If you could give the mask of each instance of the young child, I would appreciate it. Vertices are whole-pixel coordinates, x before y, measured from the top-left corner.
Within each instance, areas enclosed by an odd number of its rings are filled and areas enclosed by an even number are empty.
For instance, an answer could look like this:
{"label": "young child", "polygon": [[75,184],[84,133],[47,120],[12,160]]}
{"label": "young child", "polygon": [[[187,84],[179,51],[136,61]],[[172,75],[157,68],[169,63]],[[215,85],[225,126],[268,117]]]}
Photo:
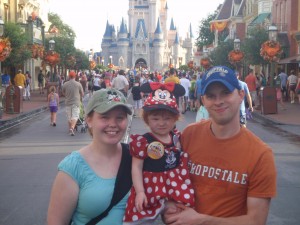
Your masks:
{"label": "young child", "polygon": [[48,104],[50,111],[51,114],[50,119],[51,120],[50,125],[52,126],[56,126],[56,114],[58,110],[59,104],[59,96],[56,92],[56,90],[55,86],[51,86],[49,90],[50,92],[48,96]]}
{"label": "young child", "polygon": [[150,132],[140,135],[131,135],[130,152],[132,156],[132,172],[133,186],[128,200],[124,218],[124,224],[153,224],[158,215],[163,211],[166,201],[174,201],[189,206],[194,206],[194,191],[191,185],[188,166],[188,155],[180,150],[179,133],[173,130],[180,115],[175,96],[184,96],[185,90],[180,84],[170,83],[164,84],[153,82],[151,83],[146,83],[141,86],[142,93],[151,93],[145,101],[143,108],[143,119],[150,129]]}
{"label": "young child", "polygon": [[134,103],[134,112],[133,116],[136,117],[137,115],[139,118],[141,113],[140,113],[142,106],[142,94],[140,88],[140,77],[138,76],[136,76],[131,91],[133,97]]}

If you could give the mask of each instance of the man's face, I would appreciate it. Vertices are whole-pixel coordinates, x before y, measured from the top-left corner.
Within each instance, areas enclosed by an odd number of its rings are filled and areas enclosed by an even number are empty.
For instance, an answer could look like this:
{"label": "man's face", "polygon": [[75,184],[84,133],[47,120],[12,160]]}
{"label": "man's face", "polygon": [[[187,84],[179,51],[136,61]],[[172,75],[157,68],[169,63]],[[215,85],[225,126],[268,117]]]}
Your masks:
{"label": "man's face", "polygon": [[211,118],[214,122],[220,125],[225,125],[233,123],[239,122],[239,117],[240,105],[244,97],[244,91],[235,89],[233,92],[230,92],[223,84],[219,82],[211,83],[206,90],[206,92],[202,99],[204,105],[208,111]]}

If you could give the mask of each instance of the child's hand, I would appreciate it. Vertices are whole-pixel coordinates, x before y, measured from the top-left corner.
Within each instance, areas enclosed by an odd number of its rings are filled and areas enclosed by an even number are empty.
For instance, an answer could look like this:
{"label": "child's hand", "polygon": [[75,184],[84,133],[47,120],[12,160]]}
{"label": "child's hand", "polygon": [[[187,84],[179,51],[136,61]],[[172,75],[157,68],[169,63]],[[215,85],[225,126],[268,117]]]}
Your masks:
{"label": "child's hand", "polygon": [[140,192],[136,194],[135,203],[135,207],[137,208],[138,212],[141,212],[143,210],[143,206],[147,207],[148,204],[146,196],[144,192]]}

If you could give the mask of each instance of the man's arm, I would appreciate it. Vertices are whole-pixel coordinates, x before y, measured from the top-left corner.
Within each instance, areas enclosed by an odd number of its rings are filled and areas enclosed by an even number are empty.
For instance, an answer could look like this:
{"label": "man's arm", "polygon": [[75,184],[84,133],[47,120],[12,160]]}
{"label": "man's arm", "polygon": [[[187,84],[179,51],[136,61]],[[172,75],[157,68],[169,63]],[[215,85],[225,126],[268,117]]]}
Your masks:
{"label": "man's arm", "polygon": [[233,217],[224,218],[211,216],[203,214],[197,213],[194,209],[180,205],[176,205],[184,211],[178,213],[177,211],[175,214],[173,208],[170,214],[167,209],[164,215],[164,222],[169,225],[179,225],[183,224],[188,225],[265,225],[267,218],[269,210],[270,202],[270,198],[261,198],[247,197],[247,212],[245,215]]}

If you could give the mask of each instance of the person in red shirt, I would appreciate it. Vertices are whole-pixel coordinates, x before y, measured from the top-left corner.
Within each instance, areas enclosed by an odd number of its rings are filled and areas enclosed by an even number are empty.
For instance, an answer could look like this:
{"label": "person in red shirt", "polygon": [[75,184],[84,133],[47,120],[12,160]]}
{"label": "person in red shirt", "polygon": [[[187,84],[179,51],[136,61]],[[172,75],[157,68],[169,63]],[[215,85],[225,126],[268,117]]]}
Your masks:
{"label": "person in red shirt", "polygon": [[253,72],[253,69],[250,69],[249,74],[246,76],[245,81],[246,85],[247,84],[252,100],[253,104],[251,105],[255,106],[257,102],[257,98],[256,85],[256,81],[257,81],[256,77]]}

